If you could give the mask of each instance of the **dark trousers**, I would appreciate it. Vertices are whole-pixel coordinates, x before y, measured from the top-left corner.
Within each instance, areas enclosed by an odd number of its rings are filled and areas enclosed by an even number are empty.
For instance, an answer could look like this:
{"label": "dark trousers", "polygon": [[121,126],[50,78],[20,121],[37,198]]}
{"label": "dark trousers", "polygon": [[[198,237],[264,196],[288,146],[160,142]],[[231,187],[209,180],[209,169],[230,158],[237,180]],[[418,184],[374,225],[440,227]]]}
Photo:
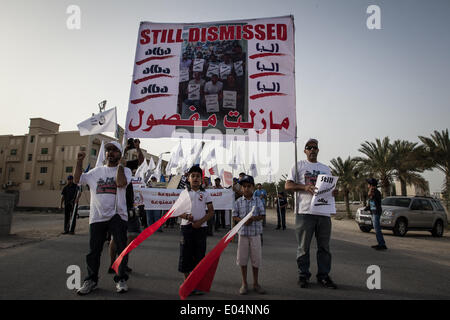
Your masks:
{"label": "dark trousers", "polygon": [[[98,275],[100,264],[100,260],[103,247],[108,232],[110,232],[113,238],[117,248],[117,252],[120,254],[127,246],[127,222],[123,220],[117,213],[109,221],[94,223],[90,224],[90,250],[86,258],[88,273],[86,280],[91,280],[98,283]],[[128,278],[123,268],[127,265],[127,256],[125,256],[120,265],[118,270],[119,274],[114,277],[114,281],[117,282],[121,280],[127,280]]]}
{"label": "dark trousers", "polygon": [[193,228],[191,224],[187,225],[181,226],[181,230],[182,238],[180,244],[180,251],[179,264],[178,271],[184,273],[188,273],[192,271],[196,266],[204,257],[206,252],[207,236],[207,227],[202,227],[197,229]]}
{"label": "dark trousers", "polygon": [[213,236],[213,231],[215,223],[215,217],[213,214],[213,217],[207,221],[207,235],[209,236]]}
{"label": "dark trousers", "polygon": [[217,231],[220,227],[225,228],[225,211],[223,210],[216,210],[215,213],[215,230]]}
{"label": "dark trousers", "polygon": [[296,214],[296,236],[298,244],[297,253],[297,263],[299,271],[299,276],[309,279],[312,275],[309,271],[310,263],[310,246],[313,236],[315,236],[317,243],[317,262],[318,268],[317,279],[323,279],[327,277],[331,269],[331,256],[329,244],[331,235],[331,218],[326,216],[313,215],[309,214]]}
{"label": "dark trousers", "polygon": [[284,208],[283,207],[280,211],[278,208],[277,213],[277,228],[283,227],[281,228],[285,229],[286,227],[286,209]]}
{"label": "dark trousers", "polygon": [[76,219],[75,217],[74,222],[73,224],[71,229],[70,227],[71,221],[71,217],[73,210],[73,205],[71,204],[65,204],[64,207],[64,232],[74,232],[76,225]]}

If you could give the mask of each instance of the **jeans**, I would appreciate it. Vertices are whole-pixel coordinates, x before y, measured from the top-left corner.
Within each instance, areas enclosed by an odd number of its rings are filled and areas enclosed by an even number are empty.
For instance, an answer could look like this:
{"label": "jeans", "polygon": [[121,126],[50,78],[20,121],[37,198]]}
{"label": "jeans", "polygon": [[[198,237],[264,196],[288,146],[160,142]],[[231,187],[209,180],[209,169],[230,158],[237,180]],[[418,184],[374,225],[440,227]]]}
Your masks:
{"label": "jeans", "polygon": [[378,245],[382,246],[386,244],[385,243],[383,235],[381,229],[380,223],[380,219],[381,215],[377,214],[372,214],[372,220],[374,229],[376,234],[376,238],[378,243]]}
{"label": "jeans", "polygon": [[329,245],[331,234],[331,218],[326,216],[313,215],[309,214],[296,214],[296,236],[298,245],[297,252],[297,263],[299,271],[299,276],[308,279],[312,276],[309,271],[310,263],[310,246],[313,236],[315,235],[317,243],[317,262],[318,268],[317,279],[323,279],[327,277],[331,269],[331,255]]}
{"label": "jeans", "polygon": [[[84,280],[91,280],[98,283],[98,275],[100,264],[100,258],[104,243],[108,232],[110,232],[113,238],[117,248],[117,252],[120,254],[127,246],[127,222],[122,220],[120,216],[116,213],[109,221],[94,223],[90,224],[90,250],[86,258],[88,273],[88,277]],[[120,265],[118,270],[119,274],[114,277],[114,281],[117,282],[121,280],[127,280],[128,278],[124,270],[124,267],[127,263],[127,256],[125,256]]]}

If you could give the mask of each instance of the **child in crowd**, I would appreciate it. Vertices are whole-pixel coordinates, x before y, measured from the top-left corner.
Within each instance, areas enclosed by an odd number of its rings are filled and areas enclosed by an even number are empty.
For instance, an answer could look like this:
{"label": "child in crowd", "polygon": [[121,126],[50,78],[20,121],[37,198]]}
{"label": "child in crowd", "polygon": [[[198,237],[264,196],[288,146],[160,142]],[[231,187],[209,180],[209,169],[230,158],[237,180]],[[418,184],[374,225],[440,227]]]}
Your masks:
{"label": "child in crowd", "polygon": [[[207,221],[212,218],[214,214],[214,210],[211,197],[202,187],[202,169],[198,166],[193,166],[189,171],[188,180],[189,184],[187,188],[191,203],[191,213],[186,213],[181,215],[181,231],[182,237],[180,245],[180,253],[178,270],[183,273],[186,279],[190,273],[203,258],[206,252],[207,225]],[[199,290],[194,290],[191,294],[202,294]]]}
{"label": "child in crowd", "polygon": [[255,188],[254,180],[252,176],[245,175],[239,182],[243,196],[235,201],[233,212],[233,220],[237,223],[240,221],[255,207],[254,211],[251,218],[247,222],[239,231],[239,235],[237,255],[237,265],[241,266],[242,284],[239,293],[243,295],[248,293],[247,274],[247,265],[250,256],[253,269],[253,287],[256,292],[260,294],[264,294],[265,290],[261,288],[258,282],[258,274],[262,259],[261,236],[263,231],[262,222],[265,215],[265,210],[261,199],[253,196]]}

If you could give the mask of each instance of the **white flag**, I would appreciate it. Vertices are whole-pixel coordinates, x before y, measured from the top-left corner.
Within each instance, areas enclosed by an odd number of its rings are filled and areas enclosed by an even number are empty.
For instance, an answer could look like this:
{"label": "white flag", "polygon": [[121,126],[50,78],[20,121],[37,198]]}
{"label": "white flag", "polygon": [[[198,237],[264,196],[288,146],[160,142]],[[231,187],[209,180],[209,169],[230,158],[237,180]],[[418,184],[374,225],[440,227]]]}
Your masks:
{"label": "white flag", "polygon": [[140,178],[140,181],[145,181],[145,174],[147,173],[148,169],[148,165],[146,160],[144,158],[144,160],[140,166],[138,168],[135,173],[135,178]]}
{"label": "white flag", "polygon": [[240,150],[237,150],[234,154],[231,160],[230,165],[234,170],[238,170],[240,168],[241,164]]}
{"label": "white flag", "polygon": [[268,181],[266,182],[270,183],[274,182],[273,177],[272,167],[271,160],[269,160],[268,169]]}
{"label": "white flag", "polygon": [[92,135],[104,132],[116,132],[117,124],[116,107],[111,109],[94,115],[88,119],[82,122],[77,125],[80,132],[80,136]]}
{"label": "white flag", "polygon": [[200,162],[200,158],[202,151],[202,143],[200,140],[199,142],[195,142],[190,151],[190,154],[186,156],[190,157],[189,158],[188,166],[189,168],[196,164],[199,164]]}
{"label": "white flag", "polygon": [[167,166],[166,167],[166,175],[171,175],[172,173],[172,169],[176,169],[178,166],[179,161],[183,158],[183,153],[181,144],[181,140],[177,147],[173,151],[171,154],[171,157]]}
{"label": "white flag", "polygon": [[102,140],[98,155],[96,162],[95,167],[99,167],[104,165],[103,164],[105,160],[105,154],[104,141]]}
{"label": "white flag", "polygon": [[148,169],[149,171],[153,171],[156,167],[155,163],[154,162],[153,157],[150,157],[149,163],[148,165]]}
{"label": "white flag", "polygon": [[252,160],[252,162],[250,166],[250,175],[254,177],[254,178],[258,175],[257,166],[256,168],[256,163],[255,158],[253,153]]}
{"label": "white flag", "polygon": [[153,175],[157,178],[158,182],[160,182],[162,170],[161,171],[162,159],[162,154],[160,154],[158,162],[156,166],[156,170],[155,168]]}

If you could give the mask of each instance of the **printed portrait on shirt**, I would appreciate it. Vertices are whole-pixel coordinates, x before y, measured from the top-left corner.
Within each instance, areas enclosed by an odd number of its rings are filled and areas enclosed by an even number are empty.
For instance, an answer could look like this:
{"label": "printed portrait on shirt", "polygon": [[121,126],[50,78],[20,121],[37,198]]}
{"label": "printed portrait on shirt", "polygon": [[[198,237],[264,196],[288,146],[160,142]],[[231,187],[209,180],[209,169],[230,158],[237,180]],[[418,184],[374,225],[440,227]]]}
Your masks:
{"label": "printed portrait on shirt", "polygon": [[314,169],[312,173],[308,170],[306,170],[306,172],[304,176],[305,180],[305,184],[308,185],[315,185],[317,180],[318,175],[322,174],[321,173],[320,171],[315,170]]}
{"label": "printed portrait on shirt", "polygon": [[115,178],[111,177],[110,178],[106,178],[106,180],[103,180],[103,178],[101,178],[97,181],[96,194],[113,194],[115,195],[117,191],[117,187],[116,183]]}

